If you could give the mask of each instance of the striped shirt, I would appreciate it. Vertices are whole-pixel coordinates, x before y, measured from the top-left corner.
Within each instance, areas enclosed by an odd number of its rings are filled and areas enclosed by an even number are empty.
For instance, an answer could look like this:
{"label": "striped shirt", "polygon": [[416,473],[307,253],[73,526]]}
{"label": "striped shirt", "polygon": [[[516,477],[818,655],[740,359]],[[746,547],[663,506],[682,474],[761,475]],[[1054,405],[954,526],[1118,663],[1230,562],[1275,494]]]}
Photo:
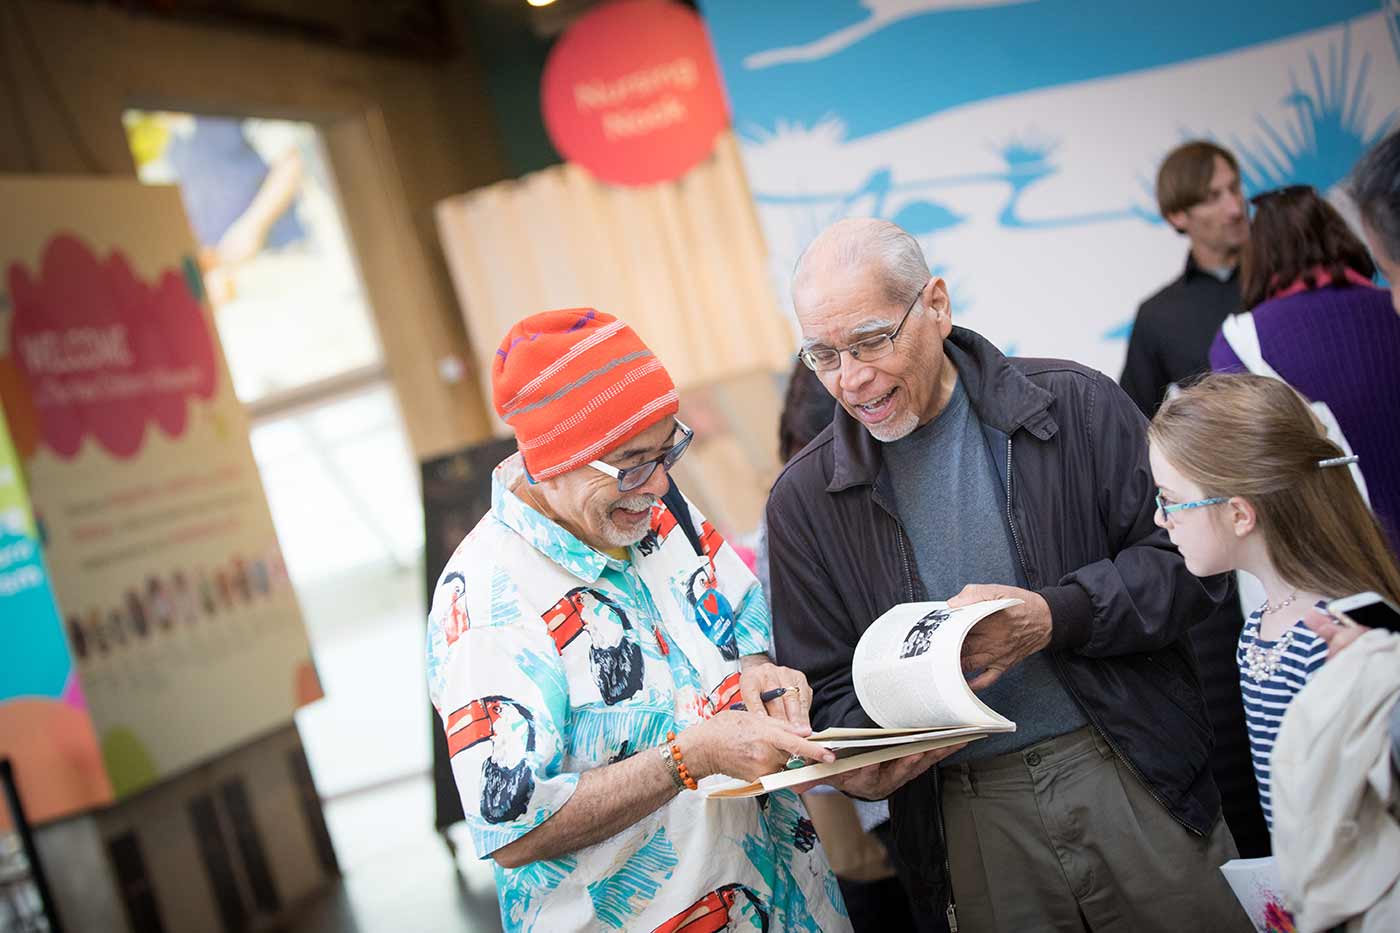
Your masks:
{"label": "striped shirt", "polygon": [[[1271,787],[1271,755],[1283,717],[1288,705],[1325,662],[1327,644],[1299,620],[1277,642],[1260,639],[1261,610],[1256,610],[1246,621],[1241,632],[1236,655],[1252,759],[1264,817],[1272,830]],[[1256,680],[1251,671],[1250,649],[1257,646],[1256,659],[1262,651],[1266,660],[1283,639],[1291,636],[1290,643],[1278,658],[1278,663],[1271,674],[1261,674],[1263,679]]]}

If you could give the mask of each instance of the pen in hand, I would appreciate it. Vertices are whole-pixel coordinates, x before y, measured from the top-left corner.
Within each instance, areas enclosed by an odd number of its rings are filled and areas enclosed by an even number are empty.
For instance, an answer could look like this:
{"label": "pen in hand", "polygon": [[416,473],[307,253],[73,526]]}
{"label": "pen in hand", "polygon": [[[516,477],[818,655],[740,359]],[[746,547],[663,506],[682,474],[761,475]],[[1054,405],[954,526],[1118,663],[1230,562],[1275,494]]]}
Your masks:
{"label": "pen in hand", "polygon": [[765,704],[786,694],[792,688],[785,686],[781,686],[760,692],[760,701]]}
{"label": "pen in hand", "polygon": [[[784,686],[762,691],[760,694],[760,701],[765,704],[786,694],[791,688]],[[741,701],[733,704],[728,708],[741,711],[747,711],[746,705]]]}
{"label": "pen in hand", "polygon": [[[760,700],[764,705],[783,696],[796,688],[783,686],[761,691]],[[795,754],[790,756],[784,766],[785,771],[805,767],[809,762],[805,759]],[[743,711],[747,710],[746,704],[741,701],[732,704],[731,709]]]}

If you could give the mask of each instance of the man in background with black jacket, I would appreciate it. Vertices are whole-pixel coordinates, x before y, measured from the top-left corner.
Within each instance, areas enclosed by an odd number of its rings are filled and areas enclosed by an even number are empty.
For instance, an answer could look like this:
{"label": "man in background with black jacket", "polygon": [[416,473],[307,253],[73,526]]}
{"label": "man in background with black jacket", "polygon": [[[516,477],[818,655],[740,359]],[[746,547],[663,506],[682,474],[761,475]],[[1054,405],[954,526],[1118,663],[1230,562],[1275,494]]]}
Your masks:
{"label": "man in background with black jacket", "polygon": [[1164,161],[1157,176],[1156,191],[1161,216],[1179,233],[1190,240],[1184,272],[1138,307],[1119,384],[1149,419],[1171,388],[1210,371],[1208,355],[1212,341],[1226,317],[1240,310],[1239,263],[1249,236],[1248,215],[1235,157],[1227,150],[1211,142],[1193,140],[1173,150]]}
{"label": "man in background with black jacket", "polygon": [[950,299],[911,235],[884,220],[845,220],[821,234],[799,261],[792,287],[806,361],[840,404],[834,423],[784,469],[767,507],[776,648],[782,663],[805,672],[813,688],[813,727],[873,725],[856,699],[849,666],[860,634],[874,619],[899,602],[946,598],[954,606],[1008,595],[1024,601],[981,622],[964,642],[964,668],[985,702],[1019,724],[1016,732],[976,741],[935,768],[937,752],[864,768],[831,782],[862,799],[890,797],[895,846],[924,913],[965,930],[1250,928],[1217,868],[1236,854],[1208,765],[1211,737],[1186,631],[1225,595],[1226,581],[1194,579],[1153,519],[1153,492],[1142,415],[1111,380],[1074,362],[1008,359],[977,334],[951,325]]}

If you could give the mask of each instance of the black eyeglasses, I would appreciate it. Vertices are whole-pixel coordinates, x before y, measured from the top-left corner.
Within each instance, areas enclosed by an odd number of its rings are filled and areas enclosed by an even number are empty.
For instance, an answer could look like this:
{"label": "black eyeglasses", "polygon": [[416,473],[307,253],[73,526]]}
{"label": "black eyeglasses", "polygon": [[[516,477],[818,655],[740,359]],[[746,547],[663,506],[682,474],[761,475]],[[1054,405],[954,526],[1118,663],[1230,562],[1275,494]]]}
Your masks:
{"label": "black eyeglasses", "polygon": [[589,465],[617,479],[619,491],[626,492],[636,489],[643,485],[650,479],[658,465],[669,471],[684,454],[693,438],[694,432],[676,418],[675,426],[681,433],[681,437],[662,456],[639,464],[624,468],[618,468],[599,460],[590,461]]}
{"label": "black eyeglasses", "polygon": [[922,287],[909,305],[896,328],[890,333],[875,335],[855,342],[844,348],[827,348],[803,349],[798,355],[801,360],[809,369],[819,372],[836,370],[840,365],[840,354],[847,351],[853,359],[863,362],[874,360],[888,355],[893,349],[893,342],[897,337],[922,294]]}

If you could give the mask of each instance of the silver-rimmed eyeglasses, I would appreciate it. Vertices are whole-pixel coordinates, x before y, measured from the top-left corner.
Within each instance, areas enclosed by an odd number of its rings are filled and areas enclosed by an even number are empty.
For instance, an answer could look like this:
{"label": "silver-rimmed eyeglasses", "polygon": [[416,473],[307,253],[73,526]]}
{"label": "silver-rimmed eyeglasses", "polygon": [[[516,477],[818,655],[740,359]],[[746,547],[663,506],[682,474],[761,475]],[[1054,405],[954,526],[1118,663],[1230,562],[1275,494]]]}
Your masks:
{"label": "silver-rimmed eyeglasses", "polygon": [[831,371],[840,367],[840,354],[847,351],[854,360],[865,362],[881,358],[889,354],[893,349],[893,341],[897,338],[909,316],[923,294],[921,288],[892,332],[866,337],[842,348],[821,347],[804,349],[797,354],[801,360],[809,369],[819,372]]}

